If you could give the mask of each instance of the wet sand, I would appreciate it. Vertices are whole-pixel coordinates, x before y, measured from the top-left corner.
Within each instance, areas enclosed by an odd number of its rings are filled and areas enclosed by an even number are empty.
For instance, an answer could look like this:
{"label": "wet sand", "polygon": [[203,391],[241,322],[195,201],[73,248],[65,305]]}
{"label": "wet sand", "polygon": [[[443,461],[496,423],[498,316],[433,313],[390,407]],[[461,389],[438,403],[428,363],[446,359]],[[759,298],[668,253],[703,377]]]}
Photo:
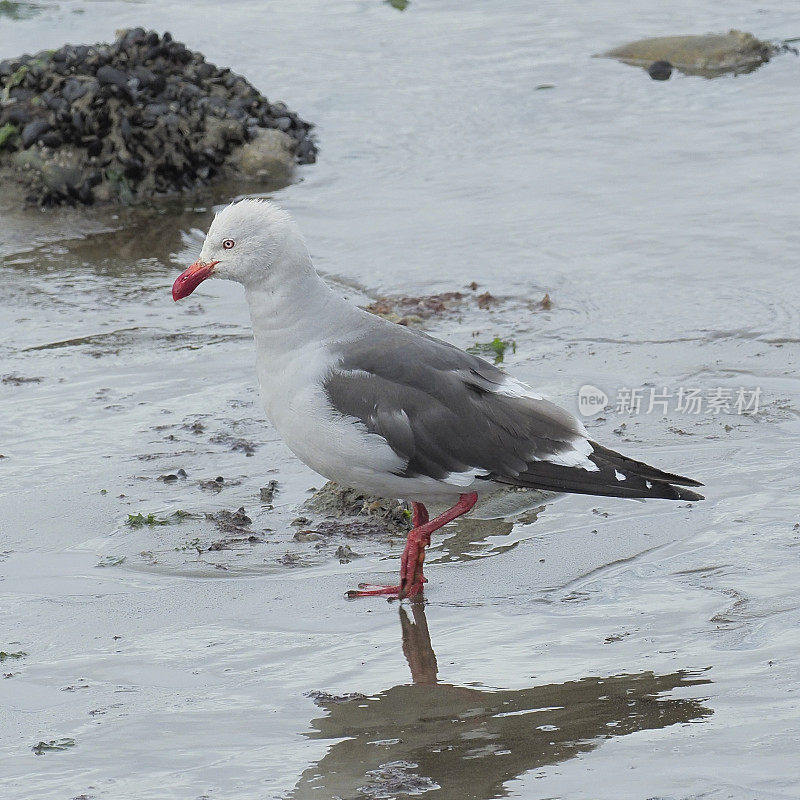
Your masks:
{"label": "wet sand", "polygon": [[[787,55],[746,76],[652,82],[646,75],[590,54],[642,36],[694,32],[741,27],[763,38],[790,38],[795,20],[779,9],[713,5],[645,6],[634,18],[616,4],[551,6],[411,3],[404,13],[380,2],[314,3],[308,17],[279,2],[255,25],[250,4],[233,1],[212,31],[203,21],[215,6],[199,2],[190,9],[111,1],[51,3],[26,20],[3,20],[3,55],[108,37],[113,29],[138,24],[165,29],[318,122],[320,160],[270,195],[298,217],[318,266],[340,291],[364,306],[383,298],[490,291],[498,303],[467,302],[423,319],[424,330],[465,347],[497,338],[515,342],[502,363],[556,402],[576,411],[578,387],[591,383],[615,398],[622,389],[762,389],[758,414],[620,413],[615,407],[586,423],[599,442],[706,482],[707,502],[693,505],[577,497],[547,499],[507,521],[464,519],[434,539],[425,607],[343,599],[360,580],[385,580],[396,572],[403,537],[320,527],[319,519],[293,525],[320,478],[295,460],[264,420],[256,392],[251,335],[240,288],[212,280],[179,306],[169,296],[170,283],[200,248],[196,236],[231,190],[129,212],[19,211],[0,198],[0,258],[5,301],[0,308],[0,762],[0,798],[395,798],[671,798],[797,798],[800,507],[796,473],[800,404],[794,145],[797,61]],[[219,518],[242,507],[251,522]],[[276,480],[271,502],[260,493]]]}

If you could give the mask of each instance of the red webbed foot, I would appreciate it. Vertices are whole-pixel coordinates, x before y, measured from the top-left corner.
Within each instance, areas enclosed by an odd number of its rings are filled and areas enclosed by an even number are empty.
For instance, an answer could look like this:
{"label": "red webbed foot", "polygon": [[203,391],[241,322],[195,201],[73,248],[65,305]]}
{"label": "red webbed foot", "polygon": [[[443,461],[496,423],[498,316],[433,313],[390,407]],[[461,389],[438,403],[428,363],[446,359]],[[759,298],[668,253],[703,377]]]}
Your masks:
{"label": "red webbed foot", "polygon": [[363,597],[380,596],[398,597],[401,587],[398,585],[393,586],[387,585],[380,585],[365,583],[360,583],[357,590],[348,590],[345,595],[347,599],[351,599]]}
{"label": "red webbed foot", "polygon": [[349,599],[354,599],[364,597],[385,596],[389,599],[400,599],[413,597],[421,593],[423,589],[423,583],[419,582],[408,587],[407,591],[403,594],[403,588],[399,585],[392,586],[361,583],[358,589],[348,591],[345,596]]}

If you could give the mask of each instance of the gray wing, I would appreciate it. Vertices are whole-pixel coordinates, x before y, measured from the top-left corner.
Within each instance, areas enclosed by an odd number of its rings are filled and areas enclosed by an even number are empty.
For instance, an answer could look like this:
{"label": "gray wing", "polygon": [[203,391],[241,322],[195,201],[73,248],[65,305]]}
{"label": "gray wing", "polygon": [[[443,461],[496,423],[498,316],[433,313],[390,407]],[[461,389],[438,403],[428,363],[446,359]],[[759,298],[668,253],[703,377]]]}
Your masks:
{"label": "gray wing", "polygon": [[338,353],[338,362],[323,382],[331,404],[340,413],[360,420],[370,432],[382,436],[407,465],[396,474],[406,477],[424,476],[457,483],[460,473],[470,480],[474,477],[517,486],[623,497],[665,497],[673,499],[699,499],[699,495],[669,484],[700,485],[696,481],[667,473],[590,442],[581,423],[569,413],[538,396],[498,368],[447,343],[406,328],[374,328],[369,337],[348,345]]}
{"label": "gray wing", "polygon": [[449,344],[409,329],[387,325],[373,328],[369,336],[340,349],[337,364],[322,382],[332,406],[340,413],[360,420],[370,432],[380,435],[407,464],[398,474],[404,477],[426,476],[457,483],[459,473],[513,485],[560,491],[633,497],[700,497],[667,484],[699,485],[694,481],[665,473],[589,442],[582,424],[568,412],[541,398],[496,367]]}
{"label": "gray wing", "polygon": [[447,343],[404,328],[378,329],[368,338],[349,346],[324,384],[330,400],[339,412],[358,418],[373,432],[382,435],[397,453],[408,460],[405,476],[425,475],[440,479],[449,473],[480,469],[488,473],[517,475],[533,458],[545,458],[569,449],[569,443],[581,435],[579,423],[567,413],[547,401],[501,394],[505,387],[514,385],[509,376],[494,366]]}

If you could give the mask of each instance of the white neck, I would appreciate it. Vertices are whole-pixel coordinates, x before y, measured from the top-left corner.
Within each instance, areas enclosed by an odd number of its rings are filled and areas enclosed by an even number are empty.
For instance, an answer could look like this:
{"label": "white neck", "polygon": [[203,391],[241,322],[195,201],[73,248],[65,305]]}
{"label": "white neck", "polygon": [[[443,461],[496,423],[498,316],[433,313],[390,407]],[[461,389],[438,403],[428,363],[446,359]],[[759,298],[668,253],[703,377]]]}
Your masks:
{"label": "white neck", "polygon": [[283,250],[274,260],[275,267],[265,279],[256,284],[244,285],[259,359],[269,359],[302,347],[310,342],[315,342],[339,336],[357,326],[358,310],[331,290],[315,271],[305,244],[300,238],[289,237]]}

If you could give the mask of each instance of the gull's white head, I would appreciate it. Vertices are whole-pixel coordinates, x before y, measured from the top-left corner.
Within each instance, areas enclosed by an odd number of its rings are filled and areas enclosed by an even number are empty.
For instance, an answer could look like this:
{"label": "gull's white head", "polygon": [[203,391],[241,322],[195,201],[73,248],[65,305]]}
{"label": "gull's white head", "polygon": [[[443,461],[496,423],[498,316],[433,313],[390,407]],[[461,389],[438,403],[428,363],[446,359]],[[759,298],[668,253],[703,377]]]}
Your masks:
{"label": "gull's white head", "polygon": [[289,214],[268,201],[257,199],[244,199],[227,206],[216,215],[209,229],[198,260],[182,273],[173,284],[172,295],[176,301],[191,294],[198,285],[207,278],[215,277],[233,280],[246,285],[254,285],[262,282],[284,262],[291,262],[306,252],[301,235]]}

